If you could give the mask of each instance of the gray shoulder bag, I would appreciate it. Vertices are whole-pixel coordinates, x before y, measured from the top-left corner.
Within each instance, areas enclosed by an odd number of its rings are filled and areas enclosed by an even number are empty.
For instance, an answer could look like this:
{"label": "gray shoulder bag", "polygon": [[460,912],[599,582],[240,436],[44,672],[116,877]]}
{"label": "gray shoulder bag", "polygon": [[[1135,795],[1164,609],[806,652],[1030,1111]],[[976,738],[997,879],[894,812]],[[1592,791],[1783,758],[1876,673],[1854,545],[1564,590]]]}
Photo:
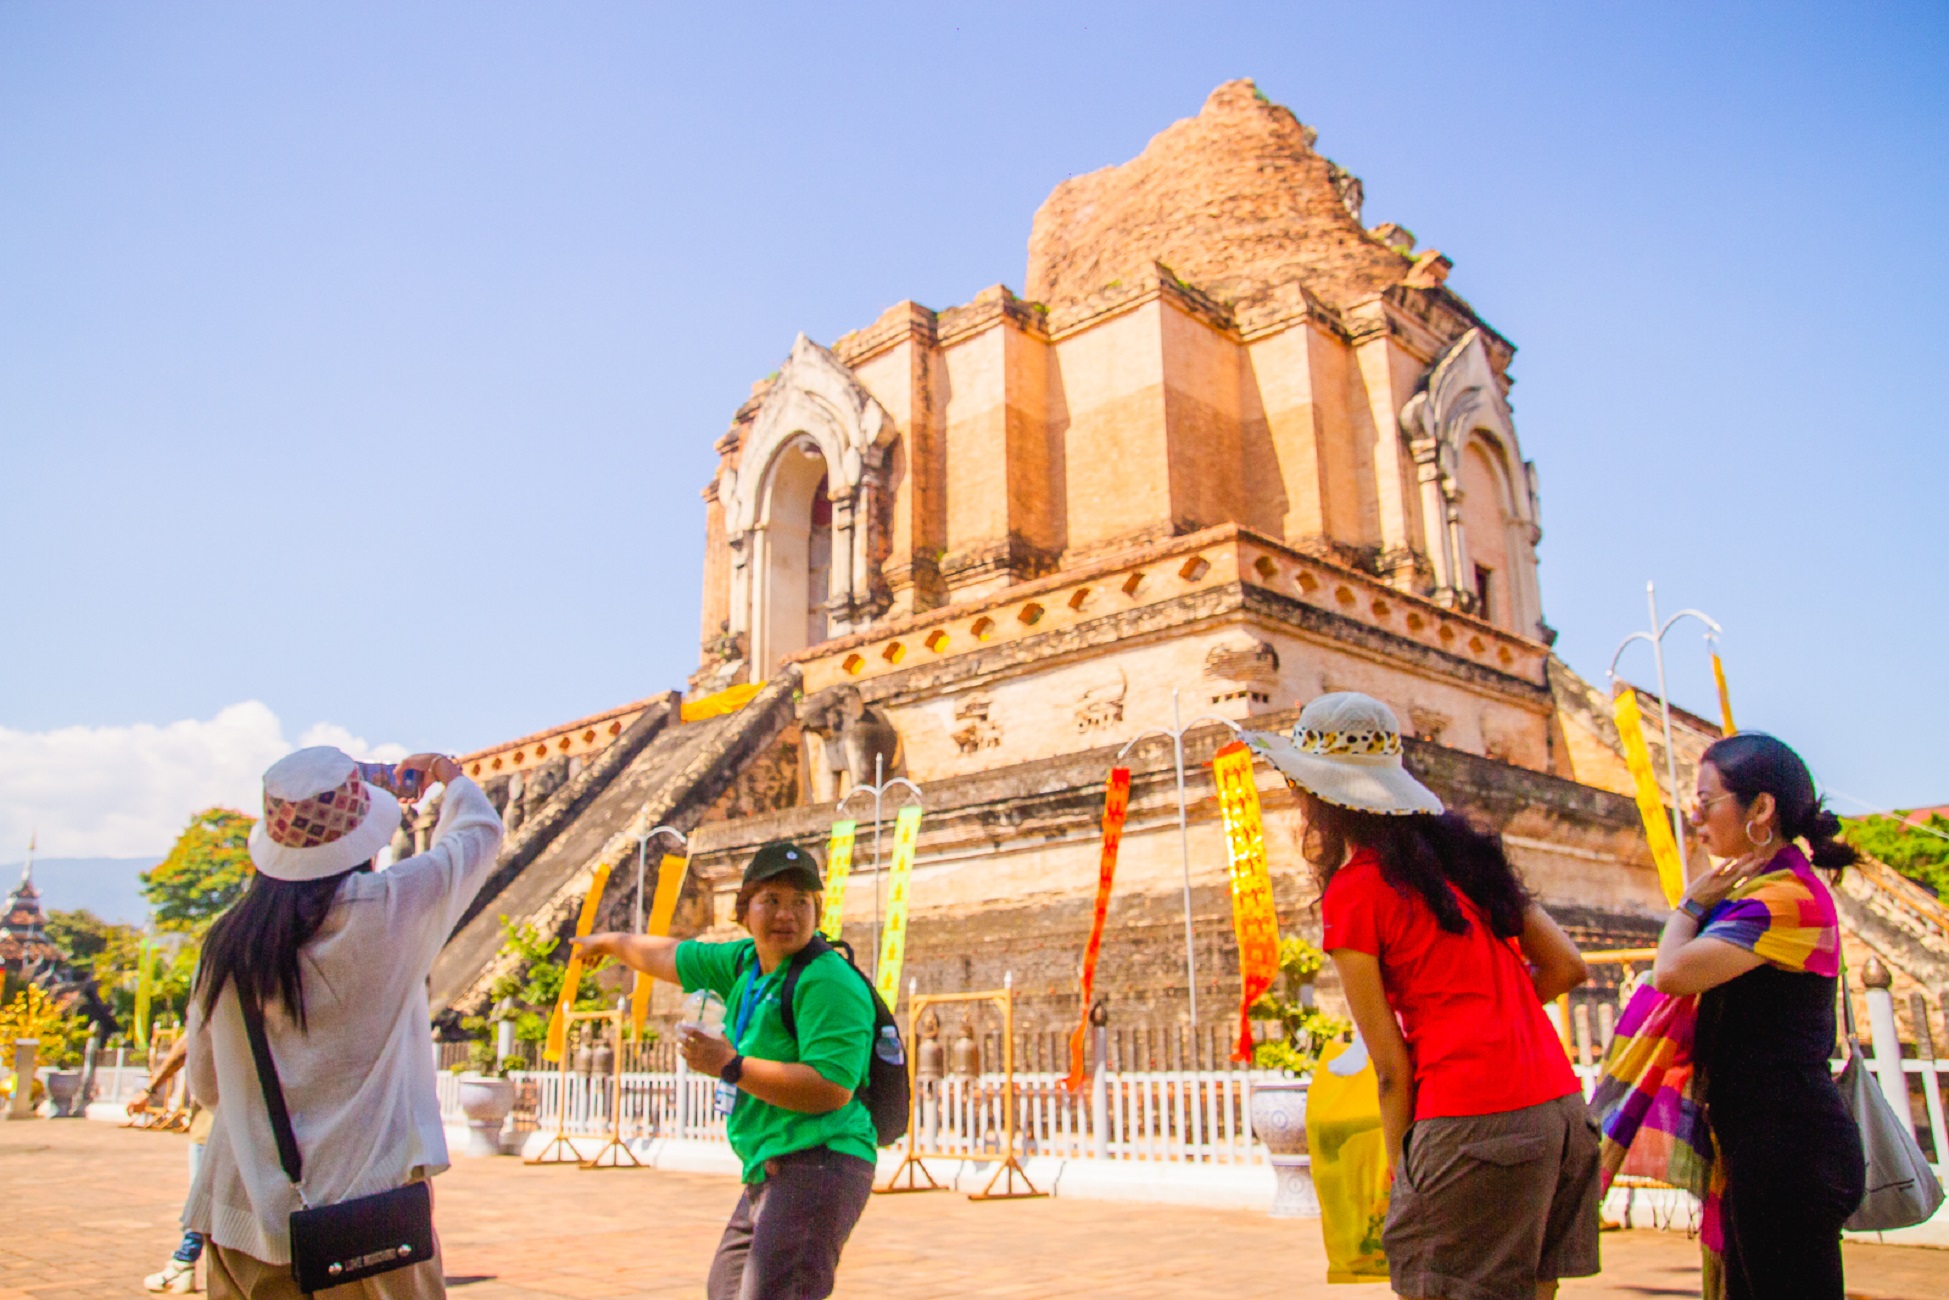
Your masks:
{"label": "gray shoulder bag", "polygon": [[1858,1231],[1881,1231],[1911,1226],[1927,1221],[1944,1201],[1944,1193],[1907,1123],[1894,1112],[1860,1046],[1843,962],[1840,973],[1840,989],[1849,1057],[1836,1079],[1845,1105],[1857,1124],[1866,1158],[1866,1194],[1844,1227]]}

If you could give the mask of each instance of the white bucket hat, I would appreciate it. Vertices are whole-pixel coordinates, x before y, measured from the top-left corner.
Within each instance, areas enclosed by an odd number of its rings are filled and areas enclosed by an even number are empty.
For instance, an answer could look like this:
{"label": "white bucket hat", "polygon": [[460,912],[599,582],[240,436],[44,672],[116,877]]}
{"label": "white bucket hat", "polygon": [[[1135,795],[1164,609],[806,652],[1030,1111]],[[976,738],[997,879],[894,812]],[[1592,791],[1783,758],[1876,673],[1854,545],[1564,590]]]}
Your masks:
{"label": "white bucket hat", "polygon": [[1392,815],[1444,812],[1441,799],[1404,769],[1399,722],[1390,709],[1379,700],[1353,691],[1321,695],[1304,708],[1291,736],[1245,732],[1246,743],[1293,781],[1327,803],[1360,811]]}
{"label": "white bucket hat", "polygon": [[391,793],[361,781],[355,761],[335,747],[317,746],[298,750],[278,761],[264,774],[263,817],[249,833],[249,852],[258,871],[271,878],[292,881],[313,880],[341,873],[368,861],[391,840],[401,821],[400,805]]}

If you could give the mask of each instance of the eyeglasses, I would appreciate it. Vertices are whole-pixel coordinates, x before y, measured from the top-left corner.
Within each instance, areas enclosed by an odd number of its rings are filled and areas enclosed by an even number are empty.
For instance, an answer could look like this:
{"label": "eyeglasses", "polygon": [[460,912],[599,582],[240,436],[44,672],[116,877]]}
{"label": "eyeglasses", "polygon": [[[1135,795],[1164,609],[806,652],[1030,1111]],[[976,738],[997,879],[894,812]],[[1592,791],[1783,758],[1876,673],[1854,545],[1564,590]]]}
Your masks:
{"label": "eyeglasses", "polygon": [[1687,812],[1689,818],[1695,821],[1702,817],[1710,807],[1718,802],[1736,797],[1732,792],[1722,792],[1708,798],[1700,798],[1696,796]]}

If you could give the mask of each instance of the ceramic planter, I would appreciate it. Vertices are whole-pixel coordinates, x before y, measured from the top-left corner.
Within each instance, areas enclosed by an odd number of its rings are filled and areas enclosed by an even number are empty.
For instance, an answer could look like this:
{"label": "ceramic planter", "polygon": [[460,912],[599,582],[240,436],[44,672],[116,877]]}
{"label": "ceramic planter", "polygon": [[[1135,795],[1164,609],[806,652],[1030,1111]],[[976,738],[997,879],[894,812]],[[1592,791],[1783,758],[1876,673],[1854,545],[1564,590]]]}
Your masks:
{"label": "ceramic planter", "polygon": [[44,1072],[43,1081],[51,1118],[77,1117],[80,1113],[80,1093],[82,1074],[81,1070],[63,1069],[54,1069]]}
{"label": "ceramic planter", "polygon": [[492,1156],[501,1154],[501,1132],[514,1104],[515,1084],[511,1079],[464,1075],[458,1081],[460,1107],[467,1118],[469,1133],[461,1153],[470,1156]]}
{"label": "ceramic planter", "polygon": [[1319,1217],[1320,1210],[1311,1177],[1305,1122],[1309,1083],[1300,1079],[1255,1082],[1251,1085],[1250,1116],[1255,1136],[1266,1145],[1277,1181],[1270,1216],[1285,1218]]}

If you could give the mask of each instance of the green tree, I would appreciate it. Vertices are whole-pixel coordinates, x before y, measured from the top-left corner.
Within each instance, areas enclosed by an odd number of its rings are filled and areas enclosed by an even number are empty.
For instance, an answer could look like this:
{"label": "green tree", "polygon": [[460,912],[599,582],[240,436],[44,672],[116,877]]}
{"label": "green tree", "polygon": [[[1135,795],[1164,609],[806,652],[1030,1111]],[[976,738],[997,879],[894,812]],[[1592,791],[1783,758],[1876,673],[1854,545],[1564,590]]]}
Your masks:
{"label": "green tree", "polygon": [[[50,912],[45,926],[48,936],[61,948],[70,966],[93,976],[98,992],[125,1033],[132,1030],[135,999],[139,981],[142,934],[136,927],[102,920],[86,910]],[[201,946],[186,934],[166,935],[152,954],[152,1022],[185,1017],[191,981]]]}
{"label": "green tree", "polygon": [[[549,1020],[563,988],[567,973],[566,946],[560,938],[544,933],[531,922],[514,922],[504,915],[499,917],[504,937],[502,953],[515,959],[508,972],[494,981],[488,994],[495,1004],[511,998],[516,1007],[513,1018],[517,1042],[540,1042],[545,1039]],[[589,977],[608,964],[606,959],[585,966],[574,1009],[580,1011],[601,1011],[613,1004],[613,995]],[[483,1030],[488,1022],[482,1017],[469,1017],[462,1021],[464,1029]]]}
{"label": "green tree", "polygon": [[1939,898],[1949,902],[1949,818],[1933,813],[1922,826],[1911,826],[1899,818],[1879,816],[1844,819],[1843,837],[1852,845],[1934,892]]}
{"label": "green tree", "polygon": [[92,970],[97,959],[109,951],[121,934],[136,934],[134,927],[104,921],[87,908],[68,911],[54,910],[47,914],[44,929],[47,936],[61,950],[68,965],[75,968]]}
{"label": "green tree", "polygon": [[253,871],[246,843],[255,819],[237,811],[216,807],[196,813],[163,862],[141,876],[143,892],[154,909],[159,927],[184,932],[199,937],[212,921],[240,897]]}

